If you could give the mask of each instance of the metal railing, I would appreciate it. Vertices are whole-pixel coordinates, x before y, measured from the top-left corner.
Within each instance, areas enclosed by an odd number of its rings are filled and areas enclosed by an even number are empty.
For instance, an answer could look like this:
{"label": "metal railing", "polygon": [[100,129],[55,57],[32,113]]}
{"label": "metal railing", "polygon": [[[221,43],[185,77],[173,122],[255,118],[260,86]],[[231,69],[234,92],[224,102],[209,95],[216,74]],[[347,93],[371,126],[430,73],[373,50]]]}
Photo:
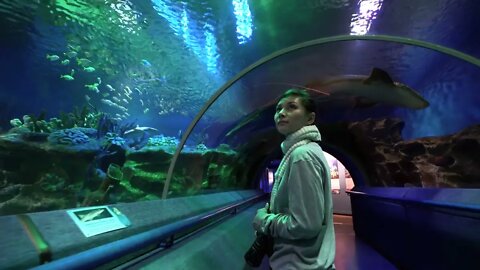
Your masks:
{"label": "metal railing", "polygon": [[348,194],[352,195],[363,196],[365,197],[379,199],[397,203],[410,205],[425,206],[445,209],[464,212],[468,212],[474,214],[480,214],[480,204],[467,204],[463,203],[449,202],[429,200],[417,200],[406,198],[394,198],[386,196],[375,194],[369,194],[368,192],[354,191],[347,191]]}
{"label": "metal railing", "polygon": [[152,245],[160,244],[171,239],[176,235],[198,226],[209,221],[212,221],[227,214],[236,214],[241,207],[247,204],[263,199],[266,194],[253,197],[243,201],[239,202],[202,214],[198,215],[179,221],[145,232],[91,249],[63,258],[38,266],[32,269],[38,270],[47,269],[51,270],[58,269],[91,269],[105,265],[132,253]]}

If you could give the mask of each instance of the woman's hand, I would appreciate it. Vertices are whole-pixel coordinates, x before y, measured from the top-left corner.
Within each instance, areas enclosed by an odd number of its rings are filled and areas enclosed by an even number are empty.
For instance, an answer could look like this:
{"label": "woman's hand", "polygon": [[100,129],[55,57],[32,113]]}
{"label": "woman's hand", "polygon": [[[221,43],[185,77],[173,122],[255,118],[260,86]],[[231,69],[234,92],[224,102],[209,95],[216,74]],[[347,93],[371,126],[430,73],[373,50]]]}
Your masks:
{"label": "woman's hand", "polygon": [[267,203],[265,207],[263,208],[258,209],[256,214],[253,220],[253,227],[255,231],[265,234],[267,233],[266,230],[265,222],[269,211],[267,209],[269,208],[269,204]]}

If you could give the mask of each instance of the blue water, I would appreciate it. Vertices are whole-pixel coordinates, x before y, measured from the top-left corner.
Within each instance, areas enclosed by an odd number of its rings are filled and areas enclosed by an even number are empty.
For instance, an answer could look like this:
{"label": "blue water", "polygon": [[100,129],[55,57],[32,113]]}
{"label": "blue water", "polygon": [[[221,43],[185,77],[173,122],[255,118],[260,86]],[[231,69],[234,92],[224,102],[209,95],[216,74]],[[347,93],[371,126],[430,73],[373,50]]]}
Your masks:
{"label": "blue water", "polygon": [[[134,122],[142,126],[151,126],[172,137],[185,129],[219,87],[248,65],[277,50],[307,40],[332,35],[349,34],[349,22],[358,7],[354,1],[329,2],[324,5],[317,1],[310,1],[304,5],[288,6],[272,3],[250,2],[240,5],[235,1],[218,3],[214,1],[143,1],[128,2],[106,1],[94,7],[79,1],[70,1],[66,4],[53,6],[26,1],[4,2],[0,8],[2,27],[0,38],[0,129],[7,132],[10,120],[27,114],[38,115],[45,111],[47,119],[86,105],[108,114],[122,122]],[[306,83],[316,74],[336,75],[343,74],[366,74],[374,65],[384,68],[395,78],[417,90],[432,105],[419,111],[381,106],[366,110],[346,111],[332,111],[325,121],[356,121],[368,118],[399,117],[406,123],[403,133],[405,139],[450,134],[480,122],[480,103],[478,89],[479,68],[445,55],[415,49],[411,46],[364,42],[318,46],[310,51],[300,51],[291,59],[285,57],[276,59],[274,63],[253,71],[230,89],[227,97],[211,108],[198,130],[231,124],[266,103],[257,100],[274,101],[277,92],[265,87],[256,87],[260,82],[283,81]],[[371,26],[369,34],[390,34],[428,40],[480,57],[478,33],[474,30],[479,21],[475,8],[479,6],[472,2],[458,1],[453,4],[447,0],[438,2],[438,7],[423,4],[413,11],[409,6],[417,2],[384,3]],[[60,79],[61,75],[69,74],[75,69],[73,82]],[[60,56],[59,61],[48,61],[46,54]],[[85,87],[101,81],[96,92]],[[84,72],[85,67],[95,67],[95,72]],[[60,64],[65,59],[71,60],[68,65]],[[79,63],[77,59],[87,59],[87,63]],[[73,52],[77,55],[70,58],[66,54]],[[320,55],[319,61],[313,61],[315,55]],[[301,19],[290,14],[303,14]]]}

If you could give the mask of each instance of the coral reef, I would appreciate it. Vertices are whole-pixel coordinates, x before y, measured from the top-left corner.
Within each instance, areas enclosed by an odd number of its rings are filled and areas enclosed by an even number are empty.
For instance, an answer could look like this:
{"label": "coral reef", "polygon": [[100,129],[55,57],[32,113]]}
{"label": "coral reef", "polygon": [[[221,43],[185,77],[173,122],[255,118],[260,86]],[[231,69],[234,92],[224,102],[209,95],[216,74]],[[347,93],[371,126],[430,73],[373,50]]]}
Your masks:
{"label": "coral reef", "polygon": [[[12,120],[15,131],[0,135],[0,215],[49,210],[110,203],[157,199],[161,197],[169,166],[179,142],[177,138],[162,135],[150,137],[144,146],[139,149],[130,146],[127,140],[120,133],[109,131],[100,136],[97,128],[81,127],[53,130],[49,133],[30,130],[33,120],[27,117],[23,120]],[[369,186],[396,186],[480,188],[480,160],[476,157],[480,151],[480,125],[471,126],[455,134],[404,141],[401,134],[404,123],[399,119],[368,119],[360,122],[325,124],[319,126],[325,143],[340,146],[354,159],[366,174]],[[233,188],[245,188],[262,168],[264,161],[281,154],[278,147],[282,139],[274,129],[258,135],[234,151],[227,143],[211,149],[202,143],[192,146],[185,146],[179,155],[169,190],[169,197],[182,196]],[[105,124],[106,130],[122,130],[121,126]],[[111,123],[105,117],[102,122]]]}
{"label": "coral reef", "polygon": [[121,137],[120,137],[114,133],[109,132],[105,135],[104,139],[105,141],[104,145],[108,147],[108,146],[113,145],[120,147],[125,147],[127,143],[125,139]]}
{"label": "coral reef", "polygon": [[[130,147],[125,139],[113,132],[107,132],[104,137],[99,138],[97,129],[93,128],[77,127],[57,130],[50,133],[34,132],[25,127],[18,127],[23,129],[23,133],[11,132],[0,136],[0,215],[61,209],[110,203],[157,199],[161,197],[169,165],[179,141],[175,137],[157,136],[151,138],[146,146],[138,150]],[[185,147],[188,151],[181,152],[170,187],[169,196],[179,196],[195,194],[210,189],[239,187],[243,185],[231,175],[232,167],[236,162],[236,152],[225,144],[218,149],[208,149],[204,144],[199,147]]]}
{"label": "coral reef", "polygon": [[71,145],[75,145],[87,143],[89,142],[89,138],[81,129],[77,128],[73,128],[69,129],[66,129],[53,132],[48,136],[48,140],[49,142],[54,144]]}
{"label": "coral reef", "polygon": [[10,120],[10,123],[13,128],[9,132],[18,132],[18,130],[27,130],[32,132],[49,133],[63,129],[68,129],[77,127],[96,128],[106,116],[95,109],[91,110],[88,106],[84,106],[81,110],[75,107],[73,112],[69,113],[60,113],[60,119],[56,118],[50,118],[48,122],[45,119],[45,113],[41,113],[39,116],[29,115],[25,115],[22,117],[23,121],[17,118]]}

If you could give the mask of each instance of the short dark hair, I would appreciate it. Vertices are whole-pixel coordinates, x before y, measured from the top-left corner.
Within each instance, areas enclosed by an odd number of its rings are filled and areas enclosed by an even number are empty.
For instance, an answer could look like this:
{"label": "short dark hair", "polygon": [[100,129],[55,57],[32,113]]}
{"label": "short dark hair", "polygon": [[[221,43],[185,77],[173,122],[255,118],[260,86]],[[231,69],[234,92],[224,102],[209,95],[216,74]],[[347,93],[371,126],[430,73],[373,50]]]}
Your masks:
{"label": "short dark hair", "polygon": [[316,110],[316,106],[315,103],[308,92],[306,90],[291,88],[293,89],[289,89],[286,91],[278,98],[277,103],[281,101],[282,99],[287,98],[291,96],[299,97],[302,104],[305,108],[308,113],[314,112],[315,114]]}

